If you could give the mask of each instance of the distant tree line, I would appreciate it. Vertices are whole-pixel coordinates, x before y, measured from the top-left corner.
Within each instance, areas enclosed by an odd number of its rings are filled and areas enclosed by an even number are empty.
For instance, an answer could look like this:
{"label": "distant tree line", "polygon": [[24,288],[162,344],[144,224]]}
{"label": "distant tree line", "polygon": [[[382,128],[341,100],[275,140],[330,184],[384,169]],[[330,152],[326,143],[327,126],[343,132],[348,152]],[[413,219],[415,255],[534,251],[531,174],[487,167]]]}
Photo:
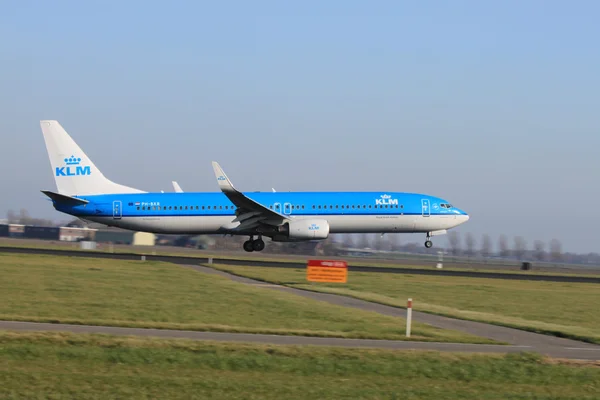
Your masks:
{"label": "distant tree line", "polygon": [[29,225],[42,226],[49,227],[56,226],[55,222],[51,220],[47,219],[37,218],[32,217],[26,209],[21,209],[18,213],[10,209],[7,213],[7,222],[10,224],[16,224]]}
{"label": "distant tree line", "polygon": [[521,236],[515,236],[512,241],[512,246],[506,235],[499,235],[497,252],[494,252],[492,241],[489,235],[485,234],[481,236],[481,245],[477,247],[477,241],[472,233],[466,233],[464,237],[464,250],[463,248],[460,234],[456,231],[452,231],[448,233],[448,242],[450,253],[457,256],[462,255],[472,257],[476,256],[487,257],[514,258],[518,260],[522,260],[526,258],[541,261],[565,262],[567,258],[573,258],[573,254],[563,254],[561,242],[557,239],[552,239],[548,244],[540,240],[535,240],[531,248],[529,248],[525,238]]}

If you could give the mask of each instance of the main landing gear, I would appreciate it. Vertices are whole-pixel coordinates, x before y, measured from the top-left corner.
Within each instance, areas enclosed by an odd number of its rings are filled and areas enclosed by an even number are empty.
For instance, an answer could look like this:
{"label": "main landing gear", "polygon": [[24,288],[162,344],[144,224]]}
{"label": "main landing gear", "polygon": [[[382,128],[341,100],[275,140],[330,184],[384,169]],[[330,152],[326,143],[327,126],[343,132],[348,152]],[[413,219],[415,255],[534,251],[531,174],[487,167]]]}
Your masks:
{"label": "main landing gear", "polygon": [[265,248],[265,243],[260,236],[256,240],[251,236],[249,240],[245,241],[243,245],[243,248],[246,252],[261,251]]}
{"label": "main landing gear", "polygon": [[431,238],[430,233],[428,232],[426,237],[425,246],[427,248],[431,248],[433,245],[432,241],[430,240]]}

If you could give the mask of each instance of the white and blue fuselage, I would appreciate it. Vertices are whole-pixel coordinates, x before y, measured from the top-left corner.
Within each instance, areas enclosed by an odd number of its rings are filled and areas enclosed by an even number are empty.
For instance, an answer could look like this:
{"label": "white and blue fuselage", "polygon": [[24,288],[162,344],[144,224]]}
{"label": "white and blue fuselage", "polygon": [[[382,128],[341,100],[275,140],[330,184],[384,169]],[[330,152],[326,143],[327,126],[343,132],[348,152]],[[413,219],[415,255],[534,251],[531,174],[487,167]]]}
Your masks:
{"label": "white and blue fuselage", "polygon": [[[432,196],[410,193],[382,192],[247,192],[243,195],[270,209],[277,211],[291,219],[315,218],[328,220],[330,233],[408,233],[437,231],[450,229],[468,220],[468,215],[445,200]],[[132,230],[158,233],[191,234],[225,233],[258,234],[252,230],[237,232],[233,226],[237,208],[224,193],[189,193],[154,193],[77,196],[90,203],[79,205],[58,204],[56,210],[92,221]]]}
{"label": "white and blue fuselage", "polygon": [[263,236],[279,241],[323,240],[333,233],[426,233],[426,247],[431,247],[430,236],[443,233],[469,220],[467,213],[441,198],[423,194],[398,192],[241,192],[236,189],[219,165],[213,161],[214,172],[221,192],[210,193],[196,192],[149,193],[117,184],[107,179],[56,121],[40,121],[59,192],[44,191],[58,211],[90,221],[131,230],[167,234],[226,234],[251,236],[244,246],[247,251],[261,251],[264,247]]}

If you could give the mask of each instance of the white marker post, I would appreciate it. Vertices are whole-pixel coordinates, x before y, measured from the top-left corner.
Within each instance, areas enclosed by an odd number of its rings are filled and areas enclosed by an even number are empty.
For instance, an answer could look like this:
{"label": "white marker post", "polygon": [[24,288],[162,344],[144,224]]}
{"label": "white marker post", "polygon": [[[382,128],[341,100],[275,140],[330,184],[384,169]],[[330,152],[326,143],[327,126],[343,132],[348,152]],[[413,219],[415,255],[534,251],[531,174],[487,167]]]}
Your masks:
{"label": "white marker post", "polygon": [[406,337],[410,337],[411,330],[412,310],[412,298],[408,298],[407,309],[406,328]]}
{"label": "white marker post", "polygon": [[438,251],[438,261],[436,265],[436,268],[441,269],[443,268],[443,253],[442,251]]}

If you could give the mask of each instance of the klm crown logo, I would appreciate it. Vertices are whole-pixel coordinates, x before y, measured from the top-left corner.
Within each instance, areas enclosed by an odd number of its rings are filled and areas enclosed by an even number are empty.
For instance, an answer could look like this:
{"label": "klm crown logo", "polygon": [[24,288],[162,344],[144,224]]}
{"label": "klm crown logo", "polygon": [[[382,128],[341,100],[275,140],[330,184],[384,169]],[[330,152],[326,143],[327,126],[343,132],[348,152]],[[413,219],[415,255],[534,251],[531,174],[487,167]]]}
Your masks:
{"label": "klm crown logo", "polygon": [[393,196],[386,194],[382,194],[380,199],[376,199],[375,201],[376,205],[397,205],[399,200],[395,199],[390,198]]}
{"label": "klm crown logo", "polygon": [[66,158],[64,160],[67,165],[79,165],[80,161],[81,163],[81,158],[77,158],[73,156]]}
{"label": "klm crown logo", "polygon": [[72,155],[71,157],[64,158],[64,162],[67,166],[60,167],[56,167],[55,172],[55,176],[80,176],[91,175],[91,166],[80,166],[81,158],[76,157]]}

